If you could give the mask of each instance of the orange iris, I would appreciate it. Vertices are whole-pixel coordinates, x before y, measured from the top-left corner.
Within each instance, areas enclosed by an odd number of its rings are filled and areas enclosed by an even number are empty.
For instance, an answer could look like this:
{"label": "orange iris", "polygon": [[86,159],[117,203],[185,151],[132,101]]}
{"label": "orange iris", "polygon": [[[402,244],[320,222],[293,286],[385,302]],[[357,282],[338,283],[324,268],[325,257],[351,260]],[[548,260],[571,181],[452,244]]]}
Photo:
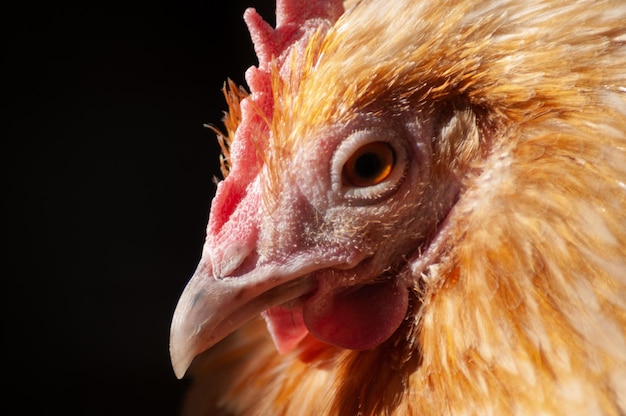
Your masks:
{"label": "orange iris", "polygon": [[390,144],[386,142],[379,141],[368,143],[358,149],[349,159],[343,167],[343,177],[346,182],[354,186],[361,187],[366,187],[376,185],[385,180],[391,173],[395,164],[395,154]]}

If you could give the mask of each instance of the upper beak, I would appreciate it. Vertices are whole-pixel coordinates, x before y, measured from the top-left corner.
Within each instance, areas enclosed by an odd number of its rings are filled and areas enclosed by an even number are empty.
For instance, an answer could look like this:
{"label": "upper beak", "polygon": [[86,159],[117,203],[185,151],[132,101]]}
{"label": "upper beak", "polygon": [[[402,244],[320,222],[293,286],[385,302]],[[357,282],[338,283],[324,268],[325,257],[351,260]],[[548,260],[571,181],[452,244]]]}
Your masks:
{"label": "upper beak", "polygon": [[182,378],[196,356],[217,343],[238,328],[268,308],[285,303],[313,291],[317,285],[310,273],[321,268],[334,266],[330,260],[327,265],[311,260],[303,253],[290,263],[276,264],[271,263],[259,265],[243,275],[218,279],[214,275],[210,262],[205,255],[180,297],[172,321],[170,336],[170,355],[175,374],[178,378]]}

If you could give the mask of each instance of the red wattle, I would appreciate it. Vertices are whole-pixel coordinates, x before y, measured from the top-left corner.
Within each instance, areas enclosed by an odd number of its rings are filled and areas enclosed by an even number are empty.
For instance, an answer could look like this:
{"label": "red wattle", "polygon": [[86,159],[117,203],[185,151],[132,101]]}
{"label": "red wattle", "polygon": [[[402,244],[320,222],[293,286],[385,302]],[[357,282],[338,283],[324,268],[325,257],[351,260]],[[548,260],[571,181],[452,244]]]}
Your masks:
{"label": "red wattle", "polygon": [[342,348],[360,350],[372,348],[377,346],[389,338],[401,324],[406,314],[408,306],[408,291],[397,286],[393,281],[383,283],[367,285],[333,294],[314,295],[304,303],[303,314],[304,322],[310,333],[319,340]]}

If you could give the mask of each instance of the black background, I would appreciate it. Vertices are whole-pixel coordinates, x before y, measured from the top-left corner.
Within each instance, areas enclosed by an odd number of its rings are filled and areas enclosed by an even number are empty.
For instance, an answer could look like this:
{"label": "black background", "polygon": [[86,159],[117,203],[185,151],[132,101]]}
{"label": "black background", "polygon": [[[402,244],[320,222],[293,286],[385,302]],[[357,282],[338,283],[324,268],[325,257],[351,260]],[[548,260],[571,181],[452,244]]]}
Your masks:
{"label": "black background", "polygon": [[24,4],[19,11],[4,12],[7,47],[3,47],[3,115],[8,131],[3,134],[2,149],[6,182],[4,189],[4,262],[3,291],[5,407],[16,405],[18,414],[50,413],[92,415],[176,415],[187,382],[176,380],[169,361],[168,342],[170,320],[178,297],[199,260],[214,185],[211,178],[219,174],[216,136],[202,124],[208,123],[221,127],[222,112],[227,109],[220,90],[228,77],[243,85],[245,68],[257,63],[242,16],[246,7],[253,6],[273,25],[275,4],[267,0],[217,2],[187,0],[169,3],[129,2],[123,5],[106,2]]}

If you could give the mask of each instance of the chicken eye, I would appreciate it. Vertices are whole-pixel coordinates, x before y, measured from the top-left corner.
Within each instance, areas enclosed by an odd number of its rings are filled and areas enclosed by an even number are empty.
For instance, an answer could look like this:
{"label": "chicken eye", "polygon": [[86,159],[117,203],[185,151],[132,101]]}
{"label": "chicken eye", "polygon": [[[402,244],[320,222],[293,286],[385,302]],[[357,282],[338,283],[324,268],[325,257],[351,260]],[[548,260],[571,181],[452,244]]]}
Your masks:
{"label": "chicken eye", "polygon": [[335,150],[331,160],[331,174],[330,179],[335,195],[352,205],[365,205],[374,204],[393,194],[400,186],[407,172],[409,165],[409,156],[410,148],[408,142],[396,130],[389,128],[372,127],[367,129],[357,130],[348,135],[340,142]]}
{"label": "chicken eye", "polygon": [[347,161],[343,167],[342,176],[344,182],[353,186],[360,187],[365,187],[377,185],[389,177],[396,163],[396,156],[394,151],[389,143],[380,141],[368,143],[359,148]]}

